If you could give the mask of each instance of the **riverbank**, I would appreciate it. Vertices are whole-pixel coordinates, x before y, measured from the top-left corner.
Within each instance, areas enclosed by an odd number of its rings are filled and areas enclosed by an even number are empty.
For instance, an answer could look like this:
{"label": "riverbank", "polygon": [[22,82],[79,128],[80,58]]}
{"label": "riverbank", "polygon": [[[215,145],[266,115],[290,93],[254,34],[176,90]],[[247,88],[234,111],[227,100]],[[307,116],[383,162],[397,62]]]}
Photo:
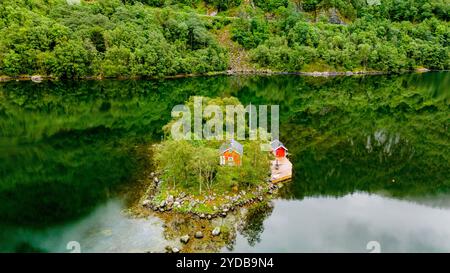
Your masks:
{"label": "riverbank", "polygon": [[[171,75],[160,77],[125,76],[117,77],[89,76],[77,78],[72,80],[105,80],[109,79],[124,80],[154,80],[171,79],[195,77],[215,76],[222,75],[293,75],[317,77],[349,76],[379,75],[400,74],[416,73],[439,72],[444,72],[449,70],[432,70],[425,68],[420,68],[415,70],[399,72],[373,71],[321,71],[305,72],[301,71],[295,72],[266,70],[262,69],[252,70],[230,70],[224,71],[193,74],[183,74]],[[60,78],[48,75],[31,75],[9,76],[0,76],[0,82],[19,81],[32,81],[37,83],[48,80],[54,81],[62,79]]]}

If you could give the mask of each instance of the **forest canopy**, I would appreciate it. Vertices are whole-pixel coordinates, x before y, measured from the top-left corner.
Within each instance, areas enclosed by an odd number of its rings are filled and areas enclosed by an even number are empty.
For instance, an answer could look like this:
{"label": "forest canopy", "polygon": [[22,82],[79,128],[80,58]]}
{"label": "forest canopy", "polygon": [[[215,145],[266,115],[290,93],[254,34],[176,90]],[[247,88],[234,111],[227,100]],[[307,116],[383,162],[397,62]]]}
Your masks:
{"label": "forest canopy", "polygon": [[[125,77],[144,76],[157,77],[181,74],[198,74],[235,69],[231,63],[248,61],[257,69],[269,69],[277,71],[371,71],[399,72],[423,67],[437,70],[450,69],[449,32],[450,0],[255,0],[251,1],[231,0],[222,1],[210,0],[108,0],[86,1],[48,0],[10,0],[0,6],[0,75],[13,76],[40,74],[63,78],[104,77]],[[232,60],[230,43],[235,43],[244,51],[248,51],[248,60]]]}

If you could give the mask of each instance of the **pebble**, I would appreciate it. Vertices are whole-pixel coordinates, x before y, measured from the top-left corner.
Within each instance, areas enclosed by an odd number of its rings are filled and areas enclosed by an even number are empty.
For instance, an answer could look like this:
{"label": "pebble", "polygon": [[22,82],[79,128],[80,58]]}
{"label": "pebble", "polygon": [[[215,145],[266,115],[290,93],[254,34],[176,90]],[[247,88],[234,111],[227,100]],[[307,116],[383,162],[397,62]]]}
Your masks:
{"label": "pebble", "polygon": [[201,231],[197,231],[195,234],[195,238],[200,239],[204,237],[203,233]]}
{"label": "pebble", "polygon": [[212,232],[213,237],[214,236],[218,236],[220,233],[221,232],[220,227],[215,227]]}
{"label": "pebble", "polygon": [[187,244],[190,238],[189,235],[185,235],[181,237],[180,236],[180,241],[185,244]]}
{"label": "pebble", "polygon": [[169,203],[175,202],[174,201],[174,197],[171,195],[169,195],[166,201]]}

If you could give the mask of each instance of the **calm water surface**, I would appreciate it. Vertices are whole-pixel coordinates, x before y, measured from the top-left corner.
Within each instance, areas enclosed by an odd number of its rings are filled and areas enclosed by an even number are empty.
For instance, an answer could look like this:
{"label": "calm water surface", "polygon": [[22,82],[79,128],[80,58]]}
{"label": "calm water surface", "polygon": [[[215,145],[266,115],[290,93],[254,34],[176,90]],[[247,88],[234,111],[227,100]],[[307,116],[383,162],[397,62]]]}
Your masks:
{"label": "calm water surface", "polygon": [[369,252],[366,246],[369,241],[378,241],[383,252],[450,252],[450,187],[449,170],[450,72],[393,76],[314,78],[287,76],[216,77],[154,81],[114,81],[46,82],[38,84],[29,82],[13,82],[0,84],[0,252],[71,252],[66,247],[69,241],[79,241],[83,252],[123,252],[164,251],[164,246],[178,244],[178,238],[174,236],[171,224],[156,215],[145,218],[129,218],[122,213],[130,197],[122,192],[134,192],[137,186],[135,174],[147,163],[136,147],[161,140],[162,127],[170,118],[170,109],[193,95],[216,97],[235,96],[244,104],[279,104],[281,116],[280,127],[281,139],[288,147],[295,170],[295,179],[285,186],[271,207],[243,218],[237,217],[233,241],[216,246],[215,251],[264,252]]}

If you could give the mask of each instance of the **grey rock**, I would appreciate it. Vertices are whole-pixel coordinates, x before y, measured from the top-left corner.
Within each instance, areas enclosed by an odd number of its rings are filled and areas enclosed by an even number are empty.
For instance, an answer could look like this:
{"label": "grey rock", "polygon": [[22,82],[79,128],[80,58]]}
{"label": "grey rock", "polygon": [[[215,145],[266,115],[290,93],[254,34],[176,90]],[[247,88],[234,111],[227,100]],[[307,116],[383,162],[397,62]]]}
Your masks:
{"label": "grey rock", "polygon": [[144,206],[148,206],[150,204],[150,200],[144,200],[142,204]]}
{"label": "grey rock", "polygon": [[208,221],[209,220],[213,219],[212,218],[212,217],[209,213],[207,216]]}
{"label": "grey rock", "polygon": [[166,202],[164,199],[162,202],[161,200],[160,207],[165,207],[166,203]]}
{"label": "grey rock", "polygon": [[31,80],[34,82],[38,83],[42,82],[43,78],[43,77],[39,75],[35,75],[31,77]]}
{"label": "grey rock", "polygon": [[218,236],[221,232],[220,227],[215,227],[212,232],[213,237],[214,236]]}
{"label": "grey rock", "polygon": [[169,195],[166,200],[168,203],[173,203],[174,201],[174,197],[171,195]]}
{"label": "grey rock", "polygon": [[175,247],[174,247],[172,249],[172,253],[177,253],[181,251],[177,248]]}
{"label": "grey rock", "polygon": [[190,238],[189,235],[185,235],[181,237],[180,240],[182,243],[187,244]]}
{"label": "grey rock", "polygon": [[200,239],[204,237],[203,233],[201,231],[197,231],[194,236],[195,238]]}
{"label": "grey rock", "polygon": [[205,214],[203,213],[198,216],[203,219],[204,217],[205,219]]}

